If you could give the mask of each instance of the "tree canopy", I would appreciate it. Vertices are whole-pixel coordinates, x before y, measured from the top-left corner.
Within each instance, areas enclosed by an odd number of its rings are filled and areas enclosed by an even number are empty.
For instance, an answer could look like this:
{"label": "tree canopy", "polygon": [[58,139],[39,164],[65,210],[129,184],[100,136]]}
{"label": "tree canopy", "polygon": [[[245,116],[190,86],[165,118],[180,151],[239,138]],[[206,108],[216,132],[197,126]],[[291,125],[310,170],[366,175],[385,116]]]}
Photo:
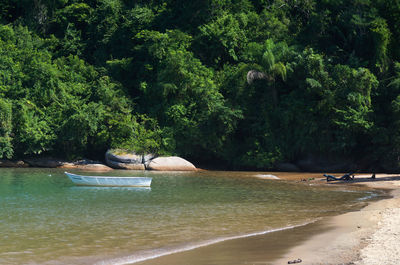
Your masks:
{"label": "tree canopy", "polygon": [[335,0],[213,0],[199,1],[153,0],[149,1],[103,0],[22,0],[5,0],[0,3],[0,158],[19,158],[36,155],[62,155],[68,158],[87,157],[100,159],[107,148],[125,148],[143,152],[181,155],[202,163],[217,164],[236,169],[273,169],[279,162],[293,162],[310,155],[348,158],[365,168],[400,169],[400,49],[398,45],[400,33],[400,0],[368,0],[351,1]]}

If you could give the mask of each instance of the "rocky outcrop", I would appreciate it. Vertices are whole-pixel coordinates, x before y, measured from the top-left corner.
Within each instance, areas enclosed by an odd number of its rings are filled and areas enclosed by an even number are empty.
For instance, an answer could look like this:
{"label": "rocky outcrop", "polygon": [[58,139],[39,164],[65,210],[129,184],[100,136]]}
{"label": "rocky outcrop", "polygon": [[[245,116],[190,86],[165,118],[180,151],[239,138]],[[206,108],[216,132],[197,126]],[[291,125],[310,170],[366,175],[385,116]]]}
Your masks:
{"label": "rocky outcrop", "polygon": [[142,163],[131,163],[117,162],[106,157],[106,164],[111,167],[117,169],[135,170],[145,170],[145,165]]}
{"label": "rocky outcrop", "polygon": [[132,152],[129,152],[131,153],[121,150],[117,150],[108,150],[105,155],[107,160],[113,161],[121,163],[140,164],[144,163],[143,162],[143,155],[139,155]]}
{"label": "rocky outcrop", "polygon": [[133,152],[126,151],[116,149],[118,150],[108,150],[105,155],[106,164],[111,167],[117,169],[138,170],[142,170],[149,169],[147,170],[170,171],[193,171],[197,169],[193,164],[186,160],[182,158],[174,156],[168,157],[157,157],[152,154],[148,154],[140,155]]}
{"label": "rocky outcrop", "polygon": [[143,156],[143,163],[147,166],[149,164],[152,159],[156,158],[156,155],[152,154],[147,154]]}
{"label": "rocky outcrop", "polygon": [[16,161],[1,159],[0,160],[0,167],[18,168],[30,167],[29,166],[29,165],[23,161],[20,160]]}
{"label": "rocky outcrop", "polygon": [[165,171],[194,171],[197,169],[196,168],[193,164],[186,160],[182,158],[174,156],[170,156],[172,157],[159,157],[152,159],[146,168],[150,170]]}
{"label": "rocky outcrop", "polygon": [[124,150],[117,149],[115,150],[108,150],[105,155],[106,164],[111,167],[117,169],[138,170],[145,170],[144,159],[144,155],[140,155],[133,152],[129,152]]}

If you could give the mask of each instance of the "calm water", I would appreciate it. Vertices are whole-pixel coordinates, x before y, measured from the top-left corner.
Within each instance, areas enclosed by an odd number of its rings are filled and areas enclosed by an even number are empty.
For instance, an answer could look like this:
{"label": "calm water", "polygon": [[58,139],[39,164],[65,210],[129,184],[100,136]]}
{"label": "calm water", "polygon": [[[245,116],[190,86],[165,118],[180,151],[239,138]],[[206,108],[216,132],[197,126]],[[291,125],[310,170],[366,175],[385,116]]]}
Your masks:
{"label": "calm water", "polygon": [[[220,241],[304,224],[315,220],[322,216],[331,215],[357,208],[374,194],[370,191],[345,187],[324,187],[278,180],[259,179],[244,173],[216,172],[186,173],[155,173],[145,172],[137,174],[154,177],[151,189],[129,188],[74,187],[61,170],[37,169],[0,169],[0,264],[124,264]],[[124,171],[113,171],[107,175],[127,176],[131,173]]]}

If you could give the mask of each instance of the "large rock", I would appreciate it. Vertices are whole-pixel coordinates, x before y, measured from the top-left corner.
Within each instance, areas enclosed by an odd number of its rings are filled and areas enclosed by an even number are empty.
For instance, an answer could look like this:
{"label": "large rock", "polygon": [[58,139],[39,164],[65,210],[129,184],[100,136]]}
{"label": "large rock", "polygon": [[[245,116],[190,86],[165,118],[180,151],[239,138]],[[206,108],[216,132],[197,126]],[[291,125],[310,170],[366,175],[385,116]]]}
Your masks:
{"label": "large rock", "polygon": [[147,169],[151,170],[164,171],[194,171],[197,169],[196,168],[193,164],[186,160],[182,158],[174,156],[170,157],[159,157],[152,159],[148,165],[147,164]]}
{"label": "large rock", "polygon": [[139,170],[145,170],[145,164],[149,163],[150,160],[154,158],[154,155],[150,154],[144,155],[139,155],[133,152],[124,151],[124,150],[117,149],[115,150],[109,150],[107,151],[105,156],[106,164],[111,167],[116,169]]}
{"label": "large rock", "polygon": [[145,170],[145,165],[141,163],[128,163],[118,162],[111,160],[107,157],[106,158],[106,164],[111,167],[117,169],[137,170]]}
{"label": "large rock", "polygon": [[118,150],[108,150],[105,155],[107,160],[113,161],[121,163],[141,164],[143,163],[143,155],[139,155],[132,152],[130,153],[122,150],[116,149]]}
{"label": "large rock", "polygon": [[10,167],[14,168],[29,167],[29,165],[23,161],[14,161],[10,160],[0,159],[0,167]]}
{"label": "large rock", "polygon": [[148,165],[151,161],[153,159],[157,156],[153,154],[145,154],[143,157],[143,164]]}

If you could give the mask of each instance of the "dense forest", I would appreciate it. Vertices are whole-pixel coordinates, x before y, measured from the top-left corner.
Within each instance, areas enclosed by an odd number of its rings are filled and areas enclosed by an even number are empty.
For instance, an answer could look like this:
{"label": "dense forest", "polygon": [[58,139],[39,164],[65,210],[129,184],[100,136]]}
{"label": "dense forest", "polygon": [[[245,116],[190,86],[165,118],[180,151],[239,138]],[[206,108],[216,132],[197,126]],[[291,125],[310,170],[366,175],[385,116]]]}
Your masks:
{"label": "dense forest", "polygon": [[102,159],[107,148],[122,148],[143,152],[180,155],[197,163],[212,165],[218,164],[230,169],[272,169],[280,162],[292,162],[311,156],[353,161],[361,168],[375,168],[381,170],[398,170],[400,154],[400,0],[195,0],[187,1],[165,0],[1,0],[0,6],[0,158],[13,159],[42,155],[60,156],[70,159],[83,157]]}

